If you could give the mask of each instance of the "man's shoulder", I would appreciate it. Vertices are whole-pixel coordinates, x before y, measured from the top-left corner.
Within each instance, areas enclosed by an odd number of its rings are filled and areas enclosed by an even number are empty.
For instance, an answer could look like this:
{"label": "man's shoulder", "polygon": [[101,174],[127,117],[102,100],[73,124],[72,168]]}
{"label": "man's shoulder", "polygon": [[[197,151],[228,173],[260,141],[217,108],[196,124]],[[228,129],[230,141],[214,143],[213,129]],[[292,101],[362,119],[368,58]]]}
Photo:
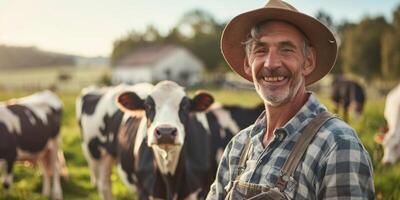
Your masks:
{"label": "man's shoulder", "polygon": [[230,153],[228,153],[232,156],[233,155],[239,155],[241,151],[247,142],[249,142],[254,125],[254,124],[238,132],[231,140],[227,147],[227,148]]}
{"label": "man's shoulder", "polygon": [[344,144],[350,144],[359,146],[360,144],[362,146],[361,142],[358,136],[356,131],[348,124],[339,118],[334,118],[325,123],[318,132],[317,137],[326,141],[329,145],[330,146],[335,146],[341,148],[345,148],[340,145]]}
{"label": "man's shoulder", "polygon": [[244,143],[249,139],[252,132],[253,128],[255,125],[253,124],[247,127],[248,128],[243,129],[236,134],[232,139],[233,142]]}

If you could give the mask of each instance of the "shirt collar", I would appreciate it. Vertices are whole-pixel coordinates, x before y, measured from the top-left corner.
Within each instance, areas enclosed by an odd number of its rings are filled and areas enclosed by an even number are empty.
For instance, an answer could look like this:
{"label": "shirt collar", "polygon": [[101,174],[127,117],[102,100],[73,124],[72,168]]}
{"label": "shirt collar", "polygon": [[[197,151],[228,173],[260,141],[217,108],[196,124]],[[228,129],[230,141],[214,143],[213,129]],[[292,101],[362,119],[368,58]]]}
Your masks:
{"label": "shirt collar", "polygon": [[[322,104],[320,102],[316,96],[313,92],[308,92],[309,96],[308,100],[306,102],[296,114],[282,127],[275,129],[274,133],[275,137],[279,137],[281,139],[286,136],[294,134],[300,130],[311,120],[318,114],[328,109]],[[267,124],[265,116],[265,110],[259,117],[256,122],[251,132],[251,138],[259,134],[263,134],[265,132],[266,124]]]}

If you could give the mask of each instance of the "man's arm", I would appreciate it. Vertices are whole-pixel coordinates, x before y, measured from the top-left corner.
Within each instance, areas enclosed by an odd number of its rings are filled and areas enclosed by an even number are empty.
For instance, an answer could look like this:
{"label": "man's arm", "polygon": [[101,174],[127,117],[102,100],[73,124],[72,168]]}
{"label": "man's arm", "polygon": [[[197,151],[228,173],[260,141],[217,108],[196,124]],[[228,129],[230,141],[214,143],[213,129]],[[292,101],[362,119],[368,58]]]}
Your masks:
{"label": "man's arm", "polygon": [[342,138],[337,141],[336,145],[332,147],[330,152],[327,156],[325,161],[321,168],[324,173],[322,173],[322,180],[320,189],[318,190],[317,199],[340,199],[344,198],[359,199],[374,199],[375,191],[374,192],[373,173],[372,164],[368,153],[356,138]]}

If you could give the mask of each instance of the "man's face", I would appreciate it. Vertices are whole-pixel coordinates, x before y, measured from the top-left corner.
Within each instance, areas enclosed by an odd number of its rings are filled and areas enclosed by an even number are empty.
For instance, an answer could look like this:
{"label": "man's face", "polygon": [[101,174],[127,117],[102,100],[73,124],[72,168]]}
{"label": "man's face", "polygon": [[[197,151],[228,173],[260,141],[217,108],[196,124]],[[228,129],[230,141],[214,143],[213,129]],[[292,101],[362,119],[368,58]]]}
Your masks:
{"label": "man's face", "polygon": [[250,53],[248,58],[249,66],[245,68],[246,73],[251,74],[256,90],[268,105],[276,107],[291,101],[297,93],[305,91],[305,76],[309,74],[313,69],[311,66],[313,55],[307,56],[304,55],[304,39],[302,34],[293,26],[283,22],[274,21],[263,24],[260,28],[259,36],[258,40],[252,44]]}

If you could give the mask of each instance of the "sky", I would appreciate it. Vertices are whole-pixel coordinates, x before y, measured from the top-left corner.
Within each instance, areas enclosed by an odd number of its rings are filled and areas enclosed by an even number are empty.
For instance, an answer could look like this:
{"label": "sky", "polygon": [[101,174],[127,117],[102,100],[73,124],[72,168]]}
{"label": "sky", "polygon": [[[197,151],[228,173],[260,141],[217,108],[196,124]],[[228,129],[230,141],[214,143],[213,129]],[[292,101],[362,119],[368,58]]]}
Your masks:
{"label": "sky", "polygon": [[[201,9],[207,11],[219,22],[224,22],[243,12],[262,7],[267,3],[263,0],[0,0],[0,44],[12,46],[35,46],[43,50],[85,56],[109,56],[112,50],[113,41],[132,30],[143,31],[150,23],[165,34],[177,23],[184,13],[194,9]],[[365,16],[371,16],[384,15],[389,22],[394,9],[400,5],[400,0],[286,0],[301,11],[309,15],[315,15],[317,11],[322,10],[329,14],[335,22],[348,21],[357,22]]]}

